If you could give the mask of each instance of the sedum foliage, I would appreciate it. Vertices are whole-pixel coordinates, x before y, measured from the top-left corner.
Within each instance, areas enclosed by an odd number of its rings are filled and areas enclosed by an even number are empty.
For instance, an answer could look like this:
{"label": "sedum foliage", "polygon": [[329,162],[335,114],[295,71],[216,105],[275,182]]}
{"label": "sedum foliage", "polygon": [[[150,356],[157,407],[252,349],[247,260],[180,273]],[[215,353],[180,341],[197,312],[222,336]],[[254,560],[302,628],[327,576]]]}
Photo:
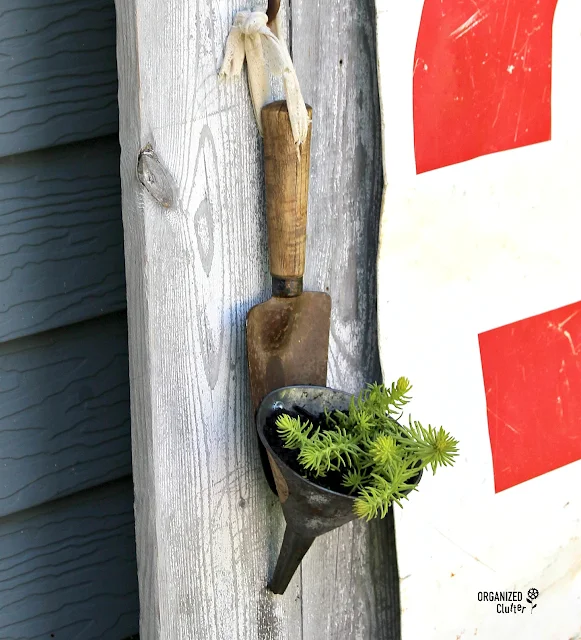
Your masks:
{"label": "sedum foliage", "polygon": [[395,503],[401,506],[401,502],[418,485],[420,471],[429,466],[434,474],[438,467],[452,465],[457,454],[458,441],[441,428],[426,427],[410,418],[407,427],[399,423],[403,407],[410,401],[411,384],[407,378],[401,377],[389,387],[373,383],[352,400],[348,412],[325,413],[324,426],[315,428],[312,423],[283,413],[276,421],[277,430],[288,449],[299,449],[298,460],[304,470],[316,479],[334,471],[342,472],[342,485],[356,496],[354,510],[359,517],[368,520],[386,515],[391,504]]}

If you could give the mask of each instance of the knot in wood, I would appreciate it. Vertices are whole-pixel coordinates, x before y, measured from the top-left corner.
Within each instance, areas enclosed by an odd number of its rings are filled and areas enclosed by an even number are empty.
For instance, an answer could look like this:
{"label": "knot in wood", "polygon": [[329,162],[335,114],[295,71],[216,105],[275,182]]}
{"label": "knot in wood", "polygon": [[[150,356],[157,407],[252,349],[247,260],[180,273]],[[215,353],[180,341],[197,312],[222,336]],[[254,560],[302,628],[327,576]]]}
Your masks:
{"label": "knot in wood", "polygon": [[170,173],[161,162],[150,143],[147,143],[145,147],[139,153],[137,165],[137,175],[138,179],[152,197],[162,206],[168,209],[174,206],[176,189],[174,180]]}

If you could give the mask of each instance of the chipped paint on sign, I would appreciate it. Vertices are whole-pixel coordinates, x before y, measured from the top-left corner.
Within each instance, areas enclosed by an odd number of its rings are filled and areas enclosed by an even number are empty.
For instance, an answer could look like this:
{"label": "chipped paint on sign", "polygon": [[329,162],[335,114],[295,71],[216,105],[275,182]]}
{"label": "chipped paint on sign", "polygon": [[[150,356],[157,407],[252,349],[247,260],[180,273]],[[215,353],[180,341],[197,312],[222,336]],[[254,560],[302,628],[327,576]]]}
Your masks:
{"label": "chipped paint on sign", "polygon": [[504,490],[570,463],[581,459],[581,301],[573,304],[482,333],[479,336],[496,492]]}
{"label": "chipped paint on sign", "polygon": [[416,166],[419,173],[465,161],[483,155],[546,141],[551,138],[551,94],[552,26],[557,0],[541,0],[526,3],[519,0],[490,0],[482,2],[479,8],[474,0],[426,0],[422,14],[415,53],[413,93]]}
{"label": "chipped paint on sign", "polygon": [[[550,139],[537,145],[522,136],[540,93],[530,85],[523,60],[505,59],[499,67],[509,83],[519,81],[524,109],[504,112],[509,103],[496,100],[493,113],[489,104],[477,119],[459,109],[457,121],[434,99],[425,113],[427,132],[432,126],[434,152],[418,174],[414,133],[414,82],[438,71],[438,57],[418,60],[415,46],[428,3],[421,0],[376,0],[385,184],[378,265],[378,329],[383,378],[388,382],[404,374],[413,382],[413,417],[447,429],[460,440],[460,455],[455,467],[425,478],[403,509],[395,508],[399,568],[401,576],[402,640],[476,637],[486,640],[558,640],[575,637],[581,627],[581,495],[581,464],[578,441],[581,387],[578,359],[581,353],[581,260],[580,173],[581,95],[575,82],[581,51],[581,3],[577,0],[559,0],[554,15],[549,92],[540,103],[551,101]],[[546,0],[507,3],[474,0],[470,5],[460,0],[454,4],[466,9],[438,35],[454,51],[462,72],[469,69],[459,57],[460,47],[476,47],[484,32],[498,25],[498,6],[508,7],[507,22],[518,4],[523,17],[533,5],[549,12]],[[539,591],[535,609],[516,616],[498,614],[491,602],[478,602],[478,591],[518,591],[526,595],[531,587]],[[479,77],[474,69],[474,89],[469,74],[464,77],[465,103],[474,99]],[[456,123],[461,131],[448,147],[437,135]],[[552,36],[542,28],[530,35],[529,46],[538,50],[541,31],[546,44]],[[449,0],[435,1],[434,6],[455,11]],[[499,130],[505,130],[504,147],[499,146]],[[533,127],[548,122],[542,112]],[[526,37],[515,45],[517,52],[525,45]],[[543,15],[549,28],[553,15]]]}

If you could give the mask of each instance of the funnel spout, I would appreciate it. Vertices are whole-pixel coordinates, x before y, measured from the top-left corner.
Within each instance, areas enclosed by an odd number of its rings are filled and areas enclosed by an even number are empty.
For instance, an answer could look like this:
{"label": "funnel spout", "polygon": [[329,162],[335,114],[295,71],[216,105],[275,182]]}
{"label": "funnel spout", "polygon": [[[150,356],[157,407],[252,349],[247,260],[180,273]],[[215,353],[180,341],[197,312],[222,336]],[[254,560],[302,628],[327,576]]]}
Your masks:
{"label": "funnel spout", "polygon": [[287,525],[285,531],[283,542],[279,554],[277,563],[274,574],[268,586],[271,591],[276,594],[283,594],[304,556],[311,546],[316,537],[306,537],[296,532]]}

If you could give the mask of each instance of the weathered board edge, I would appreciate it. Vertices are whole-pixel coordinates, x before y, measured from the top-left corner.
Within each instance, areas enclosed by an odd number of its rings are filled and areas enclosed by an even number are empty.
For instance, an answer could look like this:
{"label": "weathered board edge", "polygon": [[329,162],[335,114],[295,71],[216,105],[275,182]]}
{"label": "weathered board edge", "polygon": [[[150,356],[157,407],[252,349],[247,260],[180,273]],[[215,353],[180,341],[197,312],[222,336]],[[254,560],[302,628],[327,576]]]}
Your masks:
{"label": "weathered board edge", "polygon": [[[375,0],[332,0],[322,5],[304,0],[292,2],[292,34],[293,56],[303,93],[314,110],[312,151],[313,155],[309,210],[306,284],[313,289],[330,291],[333,307],[328,382],[330,386],[356,392],[368,382],[381,380],[377,332],[376,267],[383,184],[380,111],[376,51]],[[400,636],[399,583],[393,516],[391,512],[386,520],[369,523],[355,522],[328,535],[317,555],[307,555],[302,567],[304,639],[362,637],[372,640],[397,640]]]}
{"label": "weathered board edge", "polygon": [[132,458],[135,501],[135,524],[140,610],[140,636],[145,640],[160,640],[160,629],[157,528],[156,523],[156,476],[152,411],[151,373],[149,360],[148,307],[144,278],[146,257],[145,252],[145,225],[141,215],[142,195],[136,187],[136,161],[140,148],[142,122],[141,117],[137,22],[137,7],[134,0],[116,1],[119,126],[122,206],[127,294],[129,353],[130,397],[132,433]]}

